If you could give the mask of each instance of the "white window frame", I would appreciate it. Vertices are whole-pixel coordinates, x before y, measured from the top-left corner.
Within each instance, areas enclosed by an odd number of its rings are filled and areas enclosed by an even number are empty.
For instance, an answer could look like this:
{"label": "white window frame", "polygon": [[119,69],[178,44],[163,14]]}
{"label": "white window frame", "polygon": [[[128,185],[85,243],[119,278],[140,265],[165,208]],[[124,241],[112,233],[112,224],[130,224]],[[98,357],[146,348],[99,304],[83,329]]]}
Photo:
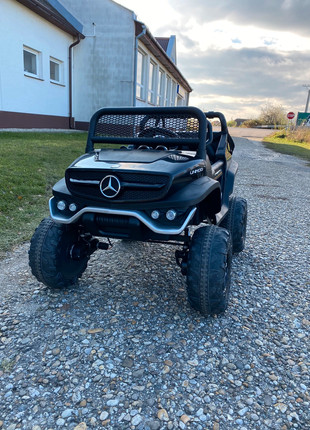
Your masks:
{"label": "white window frame", "polygon": [[165,98],[165,106],[170,106],[171,92],[172,80],[170,76],[168,74],[167,77],[166,81]]}
{"label": "white window frame", "polygon": [[[147,57],[146,53],[142,50],[138,48],[137,59],[137,63],[136,90],[136,98],[144,101],[146,96],[146,65]],[[141,59],[141,67],[139,67],[139,59]]]}
{"label": "white window frame", "polygon": [[157,104],[159,106],[164,106],[165,94],[166,78],[166,74],[164,70],[160,68],[159,67],[158,78],[158,85]]}
{"label": "white window frame", "polygon": [[[49,60],[49,66],[50,82],[56,84],[60,85],[64,85],[64,65],[63,61],[57,59],[53,57],[50,57]],[[51,63],[53,63],[57,65],[58,67],[59,79],[52,79],[51,74]]]}
{"label": "white window frame", "polygon": [[[150,59],[149,64],[148,86],[148,103],[154,105],[156,104],[156,96],[157,96],[156,92],[156,88],[158,68],[156,62],[152,59]],[[152,69],[152,74],[151,72]]]}
{"label": "white window frame", "polygon": [[171,95],[170,106],[174,106],[176,105],[177,89],[177,85],[176,81],[172,80],[171,91]]}
{"label": "white window frame", "polygon": [[[23,57],[24,75],[30,77],[40,79],[42,80],[42,53],[39,51],[24,45],[23,46]],[[24,54],[25,52],[29,53],[34,56],[35,56],[35,73],[25,70],[25,61]]]}

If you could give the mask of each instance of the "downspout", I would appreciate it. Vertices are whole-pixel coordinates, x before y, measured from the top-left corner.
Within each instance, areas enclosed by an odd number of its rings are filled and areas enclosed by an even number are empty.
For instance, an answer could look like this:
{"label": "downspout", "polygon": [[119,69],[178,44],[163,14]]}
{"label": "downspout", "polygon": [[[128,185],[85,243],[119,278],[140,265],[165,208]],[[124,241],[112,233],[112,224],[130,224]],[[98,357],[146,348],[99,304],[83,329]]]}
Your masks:
{"label": "downspout", "polygon": [[135,44],[134,63],[134,68],[133,93],[133,106],[136,106],[136,94],[137,76],[137,67],[138,49],[138,41],[142,36],[146,34],[146,27],[143,23],[142,25],[142,32],[138,35],[136,36],[135,40]]}
{"label": "downspout", "polygon": [[78,35],[78,39],[69,46],[69,128],[74,130],[75,126],[74,119],[73,117],[72,100],[72,52],[73,47],[80,43],[81,39],[80,35]]}

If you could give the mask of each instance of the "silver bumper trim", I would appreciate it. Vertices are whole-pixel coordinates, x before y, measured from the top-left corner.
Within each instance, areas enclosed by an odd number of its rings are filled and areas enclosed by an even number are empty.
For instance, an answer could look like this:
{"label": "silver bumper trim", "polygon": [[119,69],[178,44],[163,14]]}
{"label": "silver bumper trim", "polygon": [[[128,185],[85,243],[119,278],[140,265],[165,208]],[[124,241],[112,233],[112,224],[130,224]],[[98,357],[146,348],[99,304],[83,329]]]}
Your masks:
{"label": "silver bumper trim", "polygon": [[55,213],[54,210],[53,203],[54,197],[52,197],[49,202],[49,206],[51,217],[56,223],[66,224],[70,224],[76,221],[85,213],[107,214],[110,215],[131,216],[136,218],[139,220],[151,230],[155,233],[160,234],[177,235],[181,233],[187,226],[189,222],[193,217],[197,209],[196,207],[192,209],[181,226],[180,228],[159,227],[148,217],[143,212],[137,211],[126,210],[112,209],[93,207],[86,207],[82,209],[75,214],[71,217],[61,216]]}

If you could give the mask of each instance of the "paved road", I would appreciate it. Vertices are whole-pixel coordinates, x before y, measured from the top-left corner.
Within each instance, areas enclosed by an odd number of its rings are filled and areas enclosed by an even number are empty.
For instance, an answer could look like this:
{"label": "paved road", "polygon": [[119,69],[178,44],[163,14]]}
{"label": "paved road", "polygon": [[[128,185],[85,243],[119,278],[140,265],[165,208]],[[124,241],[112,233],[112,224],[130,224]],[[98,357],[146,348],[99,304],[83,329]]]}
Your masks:
{"label": "paved road", "polygon": [[235,193],[248,199],[249,210],[248,237],[245,251],[233,259],[231,304],[225,314],[216,318],[203,318],[188,306],[184,280],[174,263],[173,250],[166,246],[116,242],[110,251],[94,254],[79,286],[68,290],[51,292],[30,275],[27,265],[27,243],[19,248],[0,264],[1,283],[0,332],[0,427],[6,430],[73,429],[174,429],[267,430],[294,429],[305,430],[310,428],[310,358],[309,210],[310,169],[303,161],[267,150],[260,143],[236,138],[236,157],[240,167]]}
{"label": "paved road", "polygon": [[[251,128],[233,127],[229,127],[229,132],[233,137],[240,138],[245,138],[256,141],[260,141],[265,137],[269,135],[274,133],[274,130],[266,129]],[[220,130],[220,127],[214,127],[214,131],[216,131]]]}

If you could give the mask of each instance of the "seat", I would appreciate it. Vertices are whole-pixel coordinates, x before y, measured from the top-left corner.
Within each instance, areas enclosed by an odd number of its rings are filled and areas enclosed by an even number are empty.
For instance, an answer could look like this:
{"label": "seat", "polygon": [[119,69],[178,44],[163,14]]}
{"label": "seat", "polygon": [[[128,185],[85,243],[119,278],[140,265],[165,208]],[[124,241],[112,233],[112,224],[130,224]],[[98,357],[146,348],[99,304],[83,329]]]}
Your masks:
{"label": "seat", "polygon": [[[215,163],[216,161],[225,159],[225,153],[227,149],[230,154],[232,154],[235,146],[233,140],[229,134],[223,134],[220,132],[213,132],[213,139],[211,143],[207,144],[206,148],[207,154],[210,160],[211,164]],[[220,149],[219,147],[220,141],[221,142]],[[223,139],[225,140],[221,140],[221,138]]]}
{"label": "seat", "polygon": [[213,141],[212,139],[211,143],[207,144],[206,147],[207,154],[211,163],[212,164],[216,162],[216,153],[218,146],[220,140],[221,132],[213,132]]}

